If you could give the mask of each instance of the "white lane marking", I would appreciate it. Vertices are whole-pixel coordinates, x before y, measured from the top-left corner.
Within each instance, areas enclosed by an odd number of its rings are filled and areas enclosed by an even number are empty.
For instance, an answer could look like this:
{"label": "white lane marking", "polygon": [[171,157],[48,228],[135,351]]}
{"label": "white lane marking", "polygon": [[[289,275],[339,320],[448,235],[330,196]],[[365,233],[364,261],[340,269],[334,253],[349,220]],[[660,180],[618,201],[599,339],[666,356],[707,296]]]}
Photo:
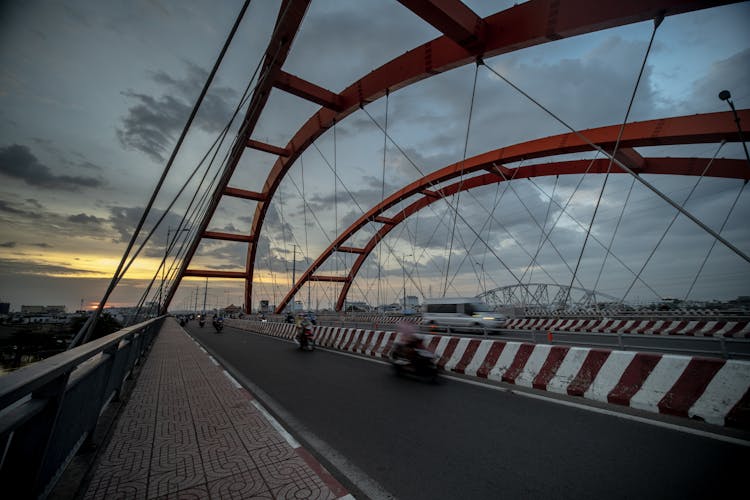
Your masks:
{"label": "white lane marking", "polygon": [[507,392],[517,395],[536,399],[593,412],[646,424],[654,426],[725,442],[742,446],[750,447],[750,441],[687,427],[683,427],[676,424],[658,421],[638,416],[621,413],[611,410],[594,407],[570,401],[556,399],[541,395],[488,384],[482,382],[444,375],[447,379],[502,392]]}
{"label": "white lane marking", "polygon": [[242,385],[231,375],[225,370],[222,370],[224,374],[235,387],[235,388],[240,389],[242,388]]}
{"label": "white lane marking", "polygon": [[269,422],[284,438],[292,447],[296,449],[301,447],[300,443],[295,440],[280,424],[272,415],[255,400],[250,401],[263,415]]}
{"label": "white lane marking", "polygon": [[[508,392],[518,395],[593,412],[659,427],[716,440],[747,447],[750,447],[750,441],[682,426],[638,416],[622,413],[612,410],[599,408],[571,401],[567,401],[527,392],[490,384],[480,381],[442,374],[441,377],[454,381],[502,392]],[[325,348],[320,349],[335,354],[383,365],[390,365],[389,362]],[[249,332],[257,335],[266,335]]]}

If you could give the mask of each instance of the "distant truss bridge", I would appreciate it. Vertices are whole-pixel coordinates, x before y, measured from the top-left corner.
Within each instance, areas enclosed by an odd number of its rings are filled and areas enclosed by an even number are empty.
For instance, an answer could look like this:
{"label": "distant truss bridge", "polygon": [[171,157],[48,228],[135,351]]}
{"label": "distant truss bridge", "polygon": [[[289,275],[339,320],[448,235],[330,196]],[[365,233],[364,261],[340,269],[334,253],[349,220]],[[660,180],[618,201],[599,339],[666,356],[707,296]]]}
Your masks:
{"label": "distant truss bridge", "polygon": [[621,306],[619,298],[600,292],[577,287],[572,287],[564,285],[543,283],[529,283],[527,284],[516,284],[496,288],[479,295],[487,304],[497,306],[509,306],[536,309],[558,310],[605,309]]}

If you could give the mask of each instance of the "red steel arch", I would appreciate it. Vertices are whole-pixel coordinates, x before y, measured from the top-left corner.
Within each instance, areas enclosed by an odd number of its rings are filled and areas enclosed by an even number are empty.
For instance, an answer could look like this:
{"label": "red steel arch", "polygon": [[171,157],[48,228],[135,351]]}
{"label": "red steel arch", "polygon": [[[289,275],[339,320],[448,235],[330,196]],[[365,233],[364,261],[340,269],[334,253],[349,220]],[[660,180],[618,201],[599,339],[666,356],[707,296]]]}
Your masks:
{"label": "red steel arch", "polygon": [[[191,244],[165,301],[165,307],[170,303],[183,276],[210,276],[245,279],[245,309],[251,311],[252,283],[258,239],[269,204],[286,173],[300,155],[335,122],[340,121],[361,107],[391,92],[435,75],[475,61],[479,57],[490,57],[564,38],[643,21],[734,3],[740,0],[601,0],[593,3],[588,0],[532,0],[481,19],[459,0],[398,0],[405,6],[444,34],[392,60],[357,80],[340,93],[335,93],[283,71],[282,67],[311,0],[282,0],[274,32],[267,48],[260,78],[223,175],[219,181],[207,213],[199,227],[199,236]],[[252,139],[253,132],[273,87],[280,89],[322,106],[293,136],[285,147],[272,146]],[[224,272],[187,269],[202,239],[208,238],[248,242],[245,272]],[[232,196],[257,201],[250,234],[205,233],[222,196]],[[268,176],[261,192],[253,192],[228,186],[229,181],[247,146],[279,156]]]}
{"label": "red steel arch", "polygon": [[[526,142],[494,150],[445,167],[425,176],[394,193],[364,214],[338,236],[301,276],[277,307],[277,312],[281,312],[291,299],[307,281],[338,281],[344,283],[335,308],[340,310],[359,269],[379,241],[407,217],[442,198],[464,190],[504,181],[504,176],[513,179],[582,173],[605,173],[609,165],[609,159],[568,161],[531,165],[510,169],[501,165],[527,159],[531,159],[592,150],[591,146],[575,133],[567,133]],[[630,123],[624,128],[617,158],[638,174],[689,175],[701,175],[705,167],[706,158],[644,158],[631,148],[664,145],[729,142],[738,142],[740,138],[731,111]],[[335,277],[314,276],[314,272],[336,251],[341,251],[359,254],[347,276]],[[744,160],[716,159],[706,176],[750,180],[750,172]],[[619,131],[619,125],[583,130],[582,135],[606,150],[612,150]],[[385,224],[363,248],[345,247],[344,243],[371,220]],[[390,219],[380,215],[402,201],[415,195],[423,196]],[[491,173],[470,178],[436,190],[431,188],[444,182],[480,170],[487,170]],[[746,125],[750,119],[750,110],[743,110],[738,113]],[[611,173],[627,173],[617,165],[612,165]],[[750,129],[743,129],[743,133],[748,133]]]}
{"label": "red steel arch", "polygon": [[[479,27],[474,35],[462,40],[457,39],[462,30],[449,31],[449,27],[466,26],[467,8],[459,1],[437,1],[400,0],[405,5],[446,34],[422,45],[385,64],[352,84],[338,95],[283,72],[275,86],[299,96],[325,105],[304,123],[284,148],[263,147],[257,148],[280,155],[271,170],[263,186],[262,199],[258,200],[251,228],[245,272],[245,312],[251,312],[252,294],[252,282],[258,239],[270,201],[289,168],[306,149],[335,122],[340,121],[361,107],[391,92],[432,76],[475,61],[477,56],[490,57],[555,40],[651,19],[661,15],[667,16],[736,2],[717,0],[631,0],[624,2],[617,0],[599,0],[594,6],[589,0],[532,0],[482,19],[477,18]],[[440,10],[448,19],[448,27],[423,13],[435,13]]]}

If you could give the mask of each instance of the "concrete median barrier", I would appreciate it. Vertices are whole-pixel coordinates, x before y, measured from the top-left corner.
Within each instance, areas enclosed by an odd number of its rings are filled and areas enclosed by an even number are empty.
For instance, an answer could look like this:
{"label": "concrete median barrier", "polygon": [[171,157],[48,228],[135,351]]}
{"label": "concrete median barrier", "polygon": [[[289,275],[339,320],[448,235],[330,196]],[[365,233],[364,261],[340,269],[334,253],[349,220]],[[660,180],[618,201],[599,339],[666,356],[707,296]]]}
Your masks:
{"label": "concrete median barrier", "polygon": [[[750,362],[688,356],[564,346],[422,334],[426,347],[435,353],[440,367],[447,372],[502,382],[665,414],[701,420],[716,425],[750,429]],[[315,332],[316,343],[320,346],[372,357],[387,358],[397,335],[395,331],[316,326]],[[294,339],[295,331],[293,324],[261,322],[242,320],[228,320],[228,326],[287,339]]]}

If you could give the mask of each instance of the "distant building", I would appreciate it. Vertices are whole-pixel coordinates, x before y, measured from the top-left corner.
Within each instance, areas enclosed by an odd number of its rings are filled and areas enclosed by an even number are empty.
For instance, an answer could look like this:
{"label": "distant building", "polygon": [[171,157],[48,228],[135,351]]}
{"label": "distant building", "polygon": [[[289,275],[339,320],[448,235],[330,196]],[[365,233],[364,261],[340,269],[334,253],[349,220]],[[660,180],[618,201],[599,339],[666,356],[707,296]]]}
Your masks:
{"label": "distant building", "polygon": [[21,313],[25,315],[32,315],[43,314],[45,311],[45,306],[38,305],[21,305]]}
{"label": "distant building", "polygon": [[350,312],[367,312],[371,310],[371,307],[367,303],[359,301],[346,301],[345,311]]}
{"label": "distant building", "polygon": [[45,306],[37,305],[21,305],[21,313],[25,315],[49,315],[51,316],[65,314],[66,312],[66,306],[62,305]]}
{"label": "distant building", "polygon": [[223,309],[223,311],[224,315],[229,316],[233,316],[242,313],[242,308],[238,306],[236,306],[232,304]]}
{"label": "distant building", "polygon": [[[405,302],[404,306],[408,308],[414,308],[418,306],[419,304],[419,300],[417,296],[415,296],[407,295],[405,298]],[[400,302],[403,302],[403,299],[401,299]]]}
{"label": "distant building", "polygon": [[10,303],[6,303],[2,302],[0,304],[0,314],[6,315],[9,314],[10,310]]}

